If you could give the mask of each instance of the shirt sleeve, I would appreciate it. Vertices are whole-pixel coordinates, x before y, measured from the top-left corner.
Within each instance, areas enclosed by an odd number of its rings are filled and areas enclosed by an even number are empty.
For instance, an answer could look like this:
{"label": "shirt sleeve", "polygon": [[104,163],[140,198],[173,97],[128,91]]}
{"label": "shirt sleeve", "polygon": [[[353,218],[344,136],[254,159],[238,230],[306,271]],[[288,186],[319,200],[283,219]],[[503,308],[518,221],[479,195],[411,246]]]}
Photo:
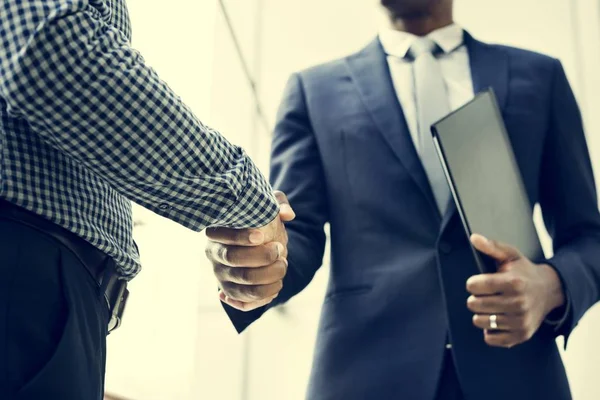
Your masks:
{"label": "shirt sleeve", "polygon": [[202,124],[176,94],[145,63],[141,55],[130,46],[128,38],[109,23],[110,10],[103,0],[4,0],[0,7],[0,95],[8,105],[8,111],[11,116],[24,119],[43,140],[96,173],[122,195],[159,214],[198,232],[208,226],[242,228],[263,226],[275,218],[278,212],[278,205],[270,186],[243,150],[231,144],[220,134]]}
{"label": "shirt sleeve", "polygon": [[547,325],[554,327],[555,331],[560,331],[566,322],[570,315],[570,299],[567,295],[566,300],[566,305],[558,310],[556,315],[551,314],[546,317],[544,321]]}

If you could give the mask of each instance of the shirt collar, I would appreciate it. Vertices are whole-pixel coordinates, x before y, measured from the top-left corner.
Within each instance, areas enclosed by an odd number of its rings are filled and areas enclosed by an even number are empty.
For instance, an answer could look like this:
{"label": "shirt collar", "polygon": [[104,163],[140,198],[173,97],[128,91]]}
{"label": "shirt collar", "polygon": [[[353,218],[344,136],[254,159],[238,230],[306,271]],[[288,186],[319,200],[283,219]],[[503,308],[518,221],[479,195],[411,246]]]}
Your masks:
{"label": "shirt collar", "polygon": [[[401,58],[403,58],[407,55],[408,51],[413,43],[418,37],[410,33],[400,31],[389,28],[385,28],[379,32],[379,39],[386,54]],[[433,40],[445,53],[449,53],[455,50],[463,44],[464,32],[463,28],[454,23],[436,30],[428,34],[427,37]]]}

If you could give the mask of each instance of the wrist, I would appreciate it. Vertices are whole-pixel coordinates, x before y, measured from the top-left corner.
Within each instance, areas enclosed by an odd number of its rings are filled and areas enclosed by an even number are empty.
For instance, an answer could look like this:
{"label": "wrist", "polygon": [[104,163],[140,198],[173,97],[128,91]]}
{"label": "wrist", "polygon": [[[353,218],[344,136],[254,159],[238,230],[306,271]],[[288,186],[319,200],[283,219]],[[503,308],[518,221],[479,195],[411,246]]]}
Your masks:
{"label": "wrist", "polygon": [[563,286],[560,278],[555,270],[550,266],[546,264],[542,264],[544,271],[544,276],[546,277],[544,286],[547,288],[547,309],[546,315],[557,309],[565,305],[565,295]]}

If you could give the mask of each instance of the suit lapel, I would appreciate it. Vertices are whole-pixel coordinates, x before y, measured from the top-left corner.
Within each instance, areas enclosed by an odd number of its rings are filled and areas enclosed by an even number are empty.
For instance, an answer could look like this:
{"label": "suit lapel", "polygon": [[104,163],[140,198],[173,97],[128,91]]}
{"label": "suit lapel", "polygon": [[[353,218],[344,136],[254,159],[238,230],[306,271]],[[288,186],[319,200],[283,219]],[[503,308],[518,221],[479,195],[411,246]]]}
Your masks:
{"label": "suit lapel", "polygon": [[415,148],[392,81],[387,60],[384,52],[378,39],[375,40],[359,53],[346,59],[353,80],[357,86],[360,94],[366,107],[369,111],[374,123],[414,181],[432,209],[437,210],[435,200],[424,169]]}
{"label": "suit lapel", "polygon": [[[365,105],[378,129],[419,188],[431,208],[438,214],[434,196],[422,164],[412,141],[405,118],[394,88],[385,54],[378,39],[374,39],[362,52],[348,58],[347,63],[351,76],[357,87]],[[490,87],[494,89],[500,109],[503,110],[507,101],[509,76],[509,62],[507,54],[499,47],[489,45],[474,39],[466,30],[464,40],[468,50],[474,92],[478,93]],[[441,229],[445,228],[457,211],[454,201],[450,201],[449,206],[442,219]]]}
{"label": "suit lapel", "polygon": [[[509,74],[509,62],[507,54],[500,48],[483,43],[473,38],[470,34],[465,31],[464,40],[468,50],[470,63],[471,74],[473,83],[474,93],[476,94],[490,87],[494,89],[500,109],[503,110],[506,105],[508,92]],[[457,211],[454,201],[451,201],[442,221],[442,230],[445,228]]]}
{"label": "suit lapel", "polygon": [[490,87],[494,89],[500,109],[503,110],[506,105],[508,91],[509,75],[509,62],[507,53],[499,47],[486,44],[476,40],[469,33],[465,32],[465,43],[468,49],[472,79],[474,88],[476,94]]}

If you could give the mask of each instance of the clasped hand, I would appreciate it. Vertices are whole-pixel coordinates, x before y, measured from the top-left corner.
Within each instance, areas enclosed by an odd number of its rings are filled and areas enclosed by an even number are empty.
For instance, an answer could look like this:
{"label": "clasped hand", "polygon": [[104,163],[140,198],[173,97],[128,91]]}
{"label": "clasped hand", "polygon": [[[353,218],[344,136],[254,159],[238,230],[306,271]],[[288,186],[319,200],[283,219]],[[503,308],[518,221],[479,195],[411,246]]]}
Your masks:
{"label": "clasped hand", "polygon": [[215,275],[219,283],[220,290],[219,295],[221,301],[239,310],[247,312],[269,304],[277,297],[283,286],[283,280],[287,271],[287,248],[288,238],[284,223],[294,219],[295,215],[285,195],[279,191],[274,193],[280,204],[280,212],[278,217],[263,228],[249,229],[210,228],[206,232],[209,241],[206,250],[206,255],[212,263]]}
{"label": "clasped hand", "polygon": [[[474,325],[483,330],[486,343],[492,346],[509,348],[529,340],[539,328],[548,314],[553,310],[563,305],[565,301],[561,281],[553,268],[545,264],[535,264],[525,257],[516,249],[507,245],[489,240],[479,235],[473,235],[471,241],[476,249],[494,258],[498,264],[498,272],[491,274],[484,274],[471,277],[467,282],[467,290],[471,295],[467,301],[468,308],[474,313],[473,320]],[[496,315],[497,329],[491,329],[490,315]]]}

